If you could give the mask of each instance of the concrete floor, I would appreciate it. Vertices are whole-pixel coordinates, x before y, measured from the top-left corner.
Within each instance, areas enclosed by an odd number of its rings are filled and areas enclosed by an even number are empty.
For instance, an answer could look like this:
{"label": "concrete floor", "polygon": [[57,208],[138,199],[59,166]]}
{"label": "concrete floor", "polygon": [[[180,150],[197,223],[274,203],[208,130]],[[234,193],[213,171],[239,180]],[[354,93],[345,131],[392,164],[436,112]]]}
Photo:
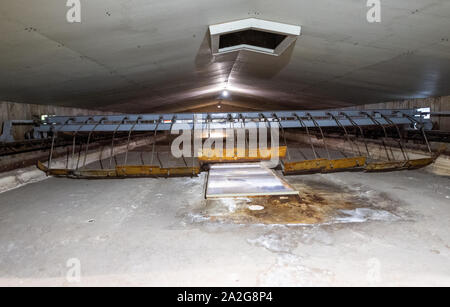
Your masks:
{"label": "concrete floor", "polygon": [[[421,171],[406,171],[381,174],[345,173],[288,177],[288,181],[301,191],[305,186],[322,191],[326,190],[338,200],[345,193],[351,193],[361,206],[369,209],[332,217],[328,222],[314,225],[282,225],[244,224],[209,219],[205,212],[204,189],[205,175],[196,178],[101,180],[80,180],[52,178],[0,194],[0,285],[140,285],[163,286],[224,286],[395,285],[417,285],[450,286],[450,180]],[[81,283],[71,283],[66,279],[67,261],[72,258],[80,259],[81,266]]]}

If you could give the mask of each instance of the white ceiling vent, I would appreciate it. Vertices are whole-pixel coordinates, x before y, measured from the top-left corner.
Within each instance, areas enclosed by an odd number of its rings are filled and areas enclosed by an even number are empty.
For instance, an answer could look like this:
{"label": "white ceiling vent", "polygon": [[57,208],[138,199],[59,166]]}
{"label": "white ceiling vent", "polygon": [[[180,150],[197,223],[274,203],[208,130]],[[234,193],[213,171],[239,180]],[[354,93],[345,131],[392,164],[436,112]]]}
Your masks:
{"label": "white ceiling vent", "polygon": [[284,52],[297,38],[301,33],[301,26],[291,25],[275,22],[252,18],[241,20],[225,23],[210,26],[211,43],[213,56],[214,55],[242,50],[247,50],[262,53],[278,56]]}

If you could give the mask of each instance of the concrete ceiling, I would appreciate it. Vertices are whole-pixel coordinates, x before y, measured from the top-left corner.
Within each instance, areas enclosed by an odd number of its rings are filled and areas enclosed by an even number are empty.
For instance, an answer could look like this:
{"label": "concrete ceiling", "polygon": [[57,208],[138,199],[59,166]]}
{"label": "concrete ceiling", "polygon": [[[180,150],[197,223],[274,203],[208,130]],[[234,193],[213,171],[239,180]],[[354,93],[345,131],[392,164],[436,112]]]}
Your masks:
{"label": "concrete ceiling", "polygon": [[[450,0],[382,0],[382,23],[369,24],[366,19],[366,0],[229,0],[225,1],[203,0],[98,0],[92,1],[82,0],[82,24],[71,24],[66,21],[66,0],[2,0],[0,4],[0,100],[69,106],[124,112],[143,112],[199,110],[203,107],[213,109],[222,88],[228,81],[232,95],[223,103],[224,109],[317,109],[404,99],[446,95],[450,95]],[[279,57],[242,51],[213,57],[210,50],[208,25],[248,18],[248,16],[302,26],[302,35],[295,44]]]}

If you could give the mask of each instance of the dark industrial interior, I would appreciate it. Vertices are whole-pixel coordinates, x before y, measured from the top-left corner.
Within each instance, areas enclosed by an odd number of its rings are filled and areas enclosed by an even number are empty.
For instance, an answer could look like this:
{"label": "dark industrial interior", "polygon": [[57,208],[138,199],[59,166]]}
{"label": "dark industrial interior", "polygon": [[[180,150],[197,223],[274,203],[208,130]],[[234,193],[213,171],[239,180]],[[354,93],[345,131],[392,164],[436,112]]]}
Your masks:
{"label": "dark industrial interior", "polygon": [[234,287],[323,286],[450,286],[450,31],[450,2],[445,0],[391,1],[318,0],[276,1],[186,1],[100,0],[96,1],[2,0],[0,12],[0,286],[230,286]]}

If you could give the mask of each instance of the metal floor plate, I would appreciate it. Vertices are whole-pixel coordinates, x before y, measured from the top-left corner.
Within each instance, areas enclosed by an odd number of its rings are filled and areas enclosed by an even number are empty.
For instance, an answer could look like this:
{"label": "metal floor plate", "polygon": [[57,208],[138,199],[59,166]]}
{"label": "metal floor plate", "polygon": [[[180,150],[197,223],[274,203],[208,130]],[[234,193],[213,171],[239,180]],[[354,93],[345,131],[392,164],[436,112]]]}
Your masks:
{"label": "metal floor plate", "polygon": [[208,178],[206,193],[207,198],[227,197],[250,196],[286,195],[297,195],[299,192],[292,188],[289,184],[279,177],[270,169],[259,163],[230,163],[226,164],[219,164],[211,165]]}

